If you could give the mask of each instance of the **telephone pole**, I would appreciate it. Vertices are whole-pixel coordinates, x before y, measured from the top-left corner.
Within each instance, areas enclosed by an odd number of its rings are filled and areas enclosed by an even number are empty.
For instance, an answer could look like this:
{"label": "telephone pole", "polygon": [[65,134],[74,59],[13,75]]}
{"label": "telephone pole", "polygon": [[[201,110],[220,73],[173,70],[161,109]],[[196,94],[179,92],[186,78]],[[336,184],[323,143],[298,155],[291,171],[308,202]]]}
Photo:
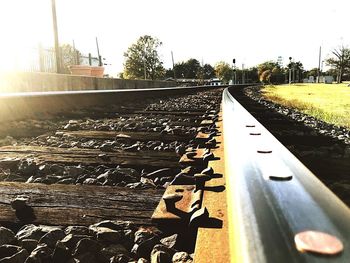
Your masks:
{"label": "telephone pole", "polygon": [[292,57],[289,57],[289,61],[290,61],[288,65],[289,71],[289,81],[288,82],[290,86],[291,83],[291,72],[292,68],[291,70],[292,64]]}
{"label": "telephone pole", "polygon": [[317,83],[321,82],[320,81],[320,72],[321,58],[321,47],[320,45],[319,52],[319,57],[318,72]]}
{"label": "telephone pole", "polygon": [[51,0],[52,8],[53,27],[54,32],[55,52],[56,65],[56,69],[57,73],[61,73],[61,57],[58,38],[57,20],[56,13],[56,9],[55,0]]}
{"label": "telephone pole", "polygon": [[245,75],[244,68],[244,64],[242,64],[242,84],[245,84]]}
{"label": "telephone pole", "polygon": [[99,64],[100,67],[103,66],[102,62],[102,58],[100,54],[98,40],[96,36],[95,40],[96,38],[96,43],[98,56]]}
{"label": "telephone pole", "polygon": [[172,64],[173,68],[174,79],[176,82],[176,77],[175,66],[174,62],[173,51],[171,51]]}

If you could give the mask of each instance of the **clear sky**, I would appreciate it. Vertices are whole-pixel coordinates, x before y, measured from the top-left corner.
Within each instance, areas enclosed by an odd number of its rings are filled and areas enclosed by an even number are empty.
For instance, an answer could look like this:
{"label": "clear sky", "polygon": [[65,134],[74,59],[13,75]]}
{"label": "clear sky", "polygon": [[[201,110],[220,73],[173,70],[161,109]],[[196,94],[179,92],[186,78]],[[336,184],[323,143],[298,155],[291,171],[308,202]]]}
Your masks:
{"label": "clear sky", "polygon": [[[291,1],[279,0],[146,0],[56,0],[59,37],[60,43],[72,43],[73,39],[77,48],[83,53],[97,55],[95,37],[98,37],[101,55],[111,64],[107,71],[113,76],[122,71],[124,58],[123,54],[132,43],[140,36],[146,34],[159,38],[163,43],[160,53],[166,68],[171,67],[171,51],[173,51],[175,62],[184,61],[190,58],[196,58],[201,62],[213,64],[219,61],[231,62],[235,57],[238,66],[250,67],[268,60],[277,60],[277,56],[282,56],[285,64],[290,56],[303,63],[306,69],[317,67],[319,46],[322,46],[322,60],[328,55],[332,49],[342,44],[350,46],[349,14],[350,0],[295,0]],[[4,65],[11,51],[37,46],[40,41],[46,47],[53,46],[51,0],[0,0],[0,25],[1,35],[0,50],[2,59],[0,65]]]}

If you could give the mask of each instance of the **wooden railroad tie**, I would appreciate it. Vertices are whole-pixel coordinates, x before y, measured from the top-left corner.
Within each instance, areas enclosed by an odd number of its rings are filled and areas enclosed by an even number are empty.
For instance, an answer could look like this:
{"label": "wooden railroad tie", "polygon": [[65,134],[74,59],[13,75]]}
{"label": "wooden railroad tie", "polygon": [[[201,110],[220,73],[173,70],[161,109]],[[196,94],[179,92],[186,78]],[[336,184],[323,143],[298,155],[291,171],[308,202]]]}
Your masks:
{"label": "wooden railroad tie", "polygon": [[[120,187],[107,187],[64,185],[56,184],[50,185],[29,183],[0,182],[0,196],[1,200],[0,207],[0,222],[34,223],[39,224],[62,225],[90,225],[105,219],[114,220],[130,220],[137,224],[151,224],[150,218],[160,199],[164,191],[159,189],[137,190]],[[33,216],[28,218],[18,218],[18,211],[11,207],[11,203],[18,197],[27,197],[26,206],[32,209]]]}
{"label": "wooden railroad tie", "polygon": [[136,111],[133,113],[142,114],[148,114],[153,115],[151,114],[158,115],[169,115],[186,116],[190,116],[199,117],[203,115],[203,112],[199,111],[194,111],[190,109],[187,111],[153,111],[149,110],[141,111]]}
{"label": "wooden railroad tie", "polygon": [[139,141],[187,141],[194,138],[194,135],[187,135],[163,134],[155,132],[146,132],[124,131],[120,132],[116,131],[100,131],[82,130],[77,131],[58,131],[56,134],[63,136],[70,136],[78,138],[101,139],[119,139],[117,138]]}
{"label": "wooden railroad tie", "polygon": [[155,167],[167,167],[172,168],[179,167],[178,158],[177,154],[174,152],[166,152],[144,151],[135,152],[123,151],[102,152],[101,150],[97,149],[62,148],[54,147],[28,146],[5,146],[0,148],[0,160],[31,158],[38,163],[42,163],[46,162],[53,163],[78,164],[93,165],[97,165],[101,164],[112,165],[138,166]]}

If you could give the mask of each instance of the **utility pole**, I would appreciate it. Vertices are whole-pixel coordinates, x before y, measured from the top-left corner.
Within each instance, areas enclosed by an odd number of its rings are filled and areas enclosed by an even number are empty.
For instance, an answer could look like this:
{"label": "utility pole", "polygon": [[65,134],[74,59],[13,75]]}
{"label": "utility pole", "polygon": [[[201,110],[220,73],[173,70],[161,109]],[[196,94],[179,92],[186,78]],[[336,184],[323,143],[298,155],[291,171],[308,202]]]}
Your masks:
{"label": "utility pole", "polygon": [[174,65],[175,67],[174,62],[173,51],[171,51],[172,62],[173,68],[174,79],[176,82],[176,75],[175,69]]}
{"label": "utility pole", "polygon": [[77,65],[78,65],[79,59],[77,55],[77,51],[75,47],[75,43],[74,39],[72,40],[74,55],[74,64]]}
{"label": "utility pole", "polygon": [[289,57],[289,60],[290,62],[288,66],[289,68],[289,86],[291,83],[291,71],[292,63],[291,65],[292,61],[291,62],[292,58],[293,57]]}
{"label": "utility pole", "polygon": [[145,81],[147,77],[146,74],[146,46],[144,46],[144,77]]}
{"label": "utility pole", "polygon": [[293,83],[295,83],[295,67],[294,58],[293,60],[293,76],[292,80],[293,78]]}
{"label": "utility pole", "polygon": [[72,40],[74,55],[75,55],[74,58],[74,64],[78,65],[77,64],[77,60],[76,53],[75,43],[74,39]]}
{"label": "utility pole", "polygon": [[321,82],[320,81],[320,73],[321,59],[321,47],[320,45],[319,52],[319,59],[318,70],[318,74],[317,83]]}
{"label": "utility pole", "polygon": [[244,68],[244,64],[242,64],[242,84],[245,84],[245,79]]}
{"label": "utility pole", "polygon": [[102,59],[100,55],[99,48],[98,40],[96,36],[96,43],[98,56],[99,62],[99,64],[100,68],[103,64],[102,63]]}
{"label": "utility pole", "polygon": [[89,65],[92,66],[92,56],[90,52],[88,55],[88,57]]}
{"label": "utility pole", "polygon": [[54,33],[55,50],[56,68],[57,73],[61,73],[61,57],[58,38],[57,20],[56,13],[56,9],[55,0],[51,0],[52,8],[53,27]]}
{"label": "utility pole", "polygon": [[201,79],[201,85],[204,85],[204,64],[203,59],[202,57],[201,64],[201,77],[200,75]]}
{"label": "utility pole", "polygon": [[75,60],[76,65],[79,65],[80,63],[80,55],[78,50],[76,49],[74,39],[73,40],[73,47],[75,55],[75,58],[76,62]]}

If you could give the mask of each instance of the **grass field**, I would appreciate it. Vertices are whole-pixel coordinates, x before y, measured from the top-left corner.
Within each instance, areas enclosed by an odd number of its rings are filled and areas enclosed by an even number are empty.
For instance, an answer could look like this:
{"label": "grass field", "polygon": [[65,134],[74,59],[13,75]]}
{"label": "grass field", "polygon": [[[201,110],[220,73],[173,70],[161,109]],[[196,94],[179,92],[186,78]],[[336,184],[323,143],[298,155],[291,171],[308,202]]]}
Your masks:
{"label": "grass field", "polygon": [[326,122],[350,128],[350,87],[347,87],[348,83],[341,84],[300,84],[269,86],[265,86],[263,89],[263,96],[267,99],[286,106],[296,108],[305,113],[313,116]]}

